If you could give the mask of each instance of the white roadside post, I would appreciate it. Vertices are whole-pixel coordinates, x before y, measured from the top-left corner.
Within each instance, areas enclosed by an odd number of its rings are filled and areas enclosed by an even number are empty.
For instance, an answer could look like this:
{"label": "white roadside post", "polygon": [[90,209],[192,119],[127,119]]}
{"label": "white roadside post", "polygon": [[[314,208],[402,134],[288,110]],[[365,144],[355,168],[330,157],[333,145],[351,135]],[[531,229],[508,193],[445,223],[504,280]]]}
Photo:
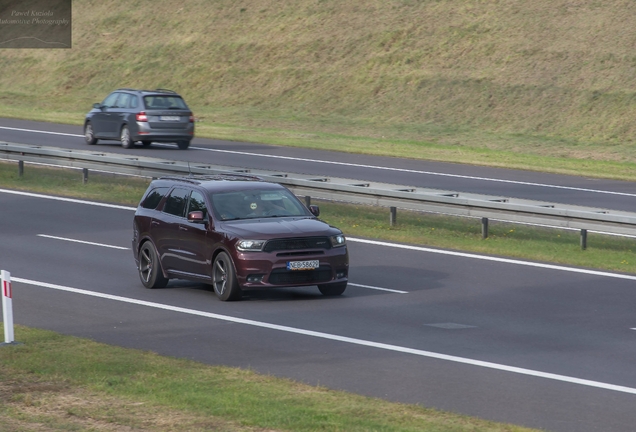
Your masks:
{"label": "white roadside post", "polygon": [[13,322],[12,299],[12,289],[11,285],[10,274],[8,271],[2,270],[0,273],[0,279],[2,283],[2,305],[4,329],[5,339],[5,343],[9,344],[14,342],[14,329]]}

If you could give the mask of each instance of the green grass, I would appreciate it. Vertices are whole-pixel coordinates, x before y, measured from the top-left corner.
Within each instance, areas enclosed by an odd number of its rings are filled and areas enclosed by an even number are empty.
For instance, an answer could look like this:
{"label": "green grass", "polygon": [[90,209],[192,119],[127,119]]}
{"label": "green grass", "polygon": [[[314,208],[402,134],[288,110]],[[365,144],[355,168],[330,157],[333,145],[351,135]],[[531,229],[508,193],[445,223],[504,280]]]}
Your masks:
{"label": "green grass", "polygon": [[150,352],[120,348],[38,329],[16,326],[15,336],[19,344],[0,346],[0,431],[88,431],[99,430],[120,431],[141,430],[164,431],[202,431],[207,430],[230,431],[357,431],[514,432],[531,431],[525,428],[492,422],[412,405],[393,403],[255,373],[249,370],[206,365],[182,359],[163,357]]}

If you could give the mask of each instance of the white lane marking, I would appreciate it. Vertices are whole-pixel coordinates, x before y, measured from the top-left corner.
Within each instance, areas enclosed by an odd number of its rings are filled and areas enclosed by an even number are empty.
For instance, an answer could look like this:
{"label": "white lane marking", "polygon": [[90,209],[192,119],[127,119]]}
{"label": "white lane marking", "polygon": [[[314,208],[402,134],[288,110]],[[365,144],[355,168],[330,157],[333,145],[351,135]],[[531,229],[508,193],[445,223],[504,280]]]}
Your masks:
{"label": "white lane marking", "polygon": [[125,206],[112,204],[102,203],[83,200],[61,197],[59,197],[41,194],[28,192],[0,189],[0,193],[4,193],[39,198],[46,199],[90,205],[111,208],[136,211],[136,207]]}
{"label": "white lane marking", "polygon": [[128,250],[129,248],[111,245],[92,242],[85,241],[74,239],[67,238],[48,235],[42,234],[37,234],[37,236],[47,238],[65,241],[78,243],[90,245],[103,247],[116,249],[123,250]]}
{"label": "white lane marking", "polygon": [[[433,253],[499,262],[518,265],[522,265],[548,269],[608,277],[632,280],[636,280],[636,276],[630,275],[582,269],[570,267],[538,263],[489,256],[435,249],[423,247],[389,243],[387,242],[354,238],[347,237],[347,241],[364,243],[382,246]],[[69,202],[134,211],[137,208],[81,200],[58,197],[19,191],[0,189],[0,193],[4,193]]]}
{"label": "white lane marking", "polygon": [[[215,149],[200,147],[189,147],[192,149],[215,152],[259,157],[287,160],[336,165],[390,171],[456,178],[521,185],[587,192],[632,197],[636,197],[636,194],[620,192],[572,187],[519,181],[453,174],[390,167],[322,160],[284,156],[262,154],[247,152]],[[0,129],[49,134],[78,137],[83,137],[83,135],[17,128],[0,126]]]}
{"label": "white lane marking", "polygon": [[584,379],[511,366],[433,352],[343,336],[281,325],[218,314],[129,298],[47,283],[20,278],[12,277],[12,281],[16,282],[101,298],[160,309],[235,323],[285,332],[314,337],[356,345],[447,361],[524,375],[559,381],[625,393],[636,394],[636,388],[622,386]]}
{"label": "white lane marking", "polygon": [[0,126],[0,129],[10,130],[22,132],[28,132],[37,133],[48,134],[65,136],[78,137],[83,137],[83,135],[73,134],[67,133],[63,133],[48,131],[39,130],[27,129],[11,127]]}
{"label": "white lane marking", "polygon": [[318,163],[363,168],[428,175],[446,177],[493,182],[531,186],[568,190],[615,195],[632,197],[636,197],[636,194],[620,192],[573,187],[510,180],[472,176],[426,171],[380,166],[332,161],[284,156],[262,154],[247,152],[226,150],[197,147],[190,147],[197,150],[253,156],[305,162]]}
{"label": "white lane marking", "polygon": [[365,288],[369,289],[385,291],[397,293],[404,293],[404,294],[408,293],[407,291],[403,291],[399,290],[384,288],[372,286],[357,284],[349,282],[348,284],[349,286],[353,286]]}
{"label": "white lane marking", "polygon": [[632,280],[636,280],[636,275],[621,274],[601,271],[575,268],[557,265],[545,264],[519,260],[467,253],[435,249],[417,246],[404,245],[372,240],[347,237],[347,242],[356,242],[381,246],[417,251],[477,259],[526,266],[585,274],[590,275],[623,279]]}

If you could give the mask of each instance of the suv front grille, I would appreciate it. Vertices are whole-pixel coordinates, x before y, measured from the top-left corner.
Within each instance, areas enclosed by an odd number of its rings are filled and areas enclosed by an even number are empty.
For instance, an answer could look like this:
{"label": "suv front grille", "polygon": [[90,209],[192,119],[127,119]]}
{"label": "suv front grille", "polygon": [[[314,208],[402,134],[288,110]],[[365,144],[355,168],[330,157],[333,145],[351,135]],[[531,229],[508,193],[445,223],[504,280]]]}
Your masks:
{"label": "suv front grille", "polygon": [[316,283],[316,284],[330,281],[332,276],[332,271],[330,267],[327,266],[321,267],[315,270],[305,270],[291,271],[284,269],[274,269],[271,273],[268,279],[270,284],[274,285],[297,284]]}
{"label": "suv front grille", "polygon": [[268,241],[265,245],[263,249],[266,252],[283,251],[305,249],[331,249],[331,244],[328,237],[305,237],[303,238],[273,239]]}

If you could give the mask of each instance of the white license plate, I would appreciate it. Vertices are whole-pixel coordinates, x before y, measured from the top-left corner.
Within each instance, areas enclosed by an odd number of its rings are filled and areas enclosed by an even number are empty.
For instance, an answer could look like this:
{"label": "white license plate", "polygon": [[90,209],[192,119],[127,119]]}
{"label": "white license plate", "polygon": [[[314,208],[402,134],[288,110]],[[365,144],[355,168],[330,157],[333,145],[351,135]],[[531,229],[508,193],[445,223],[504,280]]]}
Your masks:
{"label": "white license plate", "polygon": [[160,116],[160,120],[163,121],[180,121],[180,116]]}
{"label": "white license plate", "polygon": [[306,261],[291,261],[287,262],[287,270],[311,270],[319,268],[319,260],[308,260]]}

